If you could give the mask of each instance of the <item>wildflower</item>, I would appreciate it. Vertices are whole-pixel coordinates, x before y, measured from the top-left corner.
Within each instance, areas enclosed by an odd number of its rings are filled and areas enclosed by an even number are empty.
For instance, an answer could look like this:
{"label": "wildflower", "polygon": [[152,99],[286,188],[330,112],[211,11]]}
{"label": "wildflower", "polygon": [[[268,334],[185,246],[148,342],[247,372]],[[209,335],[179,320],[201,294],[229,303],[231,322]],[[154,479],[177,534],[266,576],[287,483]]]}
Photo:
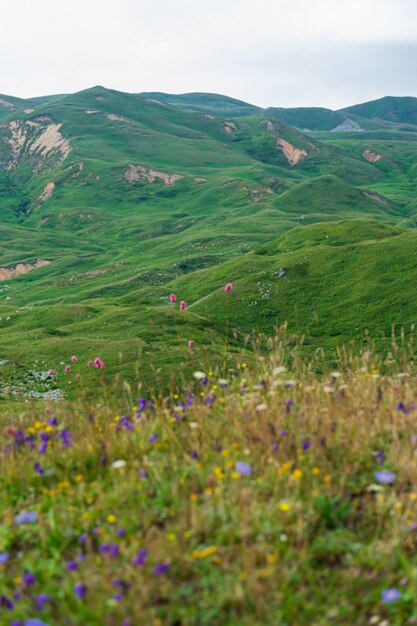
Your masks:
{"label": "wildflower", "polygon": [[107,517],[107,521],[109,524],[113,524],[117,521],[117,517],[115,515],[111,514],[110,513]]}
{"label": "wildflower", "polygon": [[187,305],[186,306],[186,301],[182,300],[180,303],[180,308],[181,310],[185,310]]}
{"label": "wildflower", "polygon": [[122,459],[121,459],[114,461],[111,465],[112,468],[116,469],[120,469],[125,467],[126,465],[126,461]]}
{"label": "wildflower", "polygon": [[394,588],[389,589],[385,590],[381,593],[381,597],[384,603],[389,603],[394,602],[398,600],[402,597],[402,593],[398,590]]}
{"label": "wildflower", "polygon": [[50,376],[54,376],[55,374],[55,370],[51,368],[48,372],[48,373]]}
{"label": "wildflower", "polygon": [[78,381],[81,377],[81,374],[80,373],[76,373],[75,377]]}
{"label": "wildflower", "polygon": [[15,607],[15,605],[7,596],[3,595],[1,596],[0,597],[0,607],[3,607],[9,610],[13,610]]}
{"label": "wildflower", "polygon": [[194,346],[194,340],[189,340],[188,342],[188,346],[189,348],[193,348]]}
{"label": "wildflower", "polygon": [[144,479],[144,478],[148,477],[146,476],[148,475],[146,470],[143,469],[139,471],[139,476]]}
{"label": "wildflower", "polygon": [[224,291],[227,293],[231,292],[233,288],[233,287],[232,283],[227,283],[224,288]]}
{"label": "wildflower", "polygon": [[87,363],[88,368],[89,367],[92,367],[93,365],[93,360],[89,360]]}
{"label": "wildflower", "polygon": [[99,358],[98,357],[94,359],[94,363],[96,367],[96,368],[101,369],[105,369],[105,365],[103,361]]}
{"label": "wildflower", "polygon": [[9,558],[9,553],[5,552],[1,553],[0,554],[0,564],[3,564],[7,562]]}
{"label": "wildflower", "polygon": [[136,556],[133,560],[133,564],[140,567],[144,566],[148,557],[149,552],[145,549],[143,548],[138,551],[138,552]]}
{"label": "wildflower", "polygon": [[37,618],[28,618],[30,619],[26,619],[23,625],[24,626],[49,626],[44,621],[40,620]]}
{"label": "wildflower", "polygon": [[177,298],[175,294],[173,293],[171,293],[169,297],[169,299],[171,303],[175,303],[177,300]]}
{"label": "wildflower", "polygon": [[195,371],[193,374],[194,378],[197,380],[201,380],[206,378],[206,374],[203,372],[199,371]]}
{"label": "wildflower", "polygon": [[374,476],[377,481],[378,482],[382,484],[389,484],[393,483],[396,477],[394,473],[387,470],[382,470],[380,471],[374,472]]}
{"label": "wildflower", "polygon": [[74,355],[72,355],[71,358],[72,363],[76,363],[78,362],[78,358]]}
{"label": "wildflower", "polygon": [[248,464],[248,463],[240,461],[236,463],[235,468],[238,473],[242,476],[248,476],[252,474],[253,472],[253,467]]}
{"label": "wildflower", "polygon": [[291,477],[295,480],[297,480],[301,479],[303,475],[303,471],[300,469],[295,469],[292,473]]}
{"label": "wildflower", "polygon": [[51,598],[50,598],[49,594],[44,593],[37,595],[35,600],[36,602],[36,608],[39,610],[43,610],[45,604],[49,602]]}
{"label": "wildflower", "polygon": [[170,568],[170,565],[167,563],[163,562],[153,568],[153,572],[155,576],[159,576],[164,574],[168,572]]}
{"label": "wildflower", "polygon": [[65,368],[65,372],[68,373],[70,372],[71,368],[70,364],[69,366],[68,364]]}
{"label": "wildflower", "polygon": [[85,584],[83,583],[76,583],[74,586],[74,592],[76,596],[80,599],[83,599],[87,591],[87,588]]}
{"label": "wildflower", "polygon": [[15,516],[14,520],[15,524],[35,523],[37,521],[38,517],[38,512],[34,511],[32,512],[25,512],[18,514],[20,515]]}
{"label": "wildflower", "polygon": [[73,571],[77,569],[78,569],[78,563],[75,561],[71,561],[66,564],[66,569],[69,571]]}
{"label": "wildflower", "polygon": [[35,578],[34,574],[28,571],[25,571],[22,578],[22,582],[26,585],[31,585],[35,583]]}
{"label": "wildflower", "polygon": [[400,411],[404,414],[406,414],[409,412],[408,409],[403,402],[399,402],[396,407],[396,410]]}
{"label": "wildflower", "polygon": [[301,447],[303,451],[307,451],[311,446],[312,444],[311,439],[307,438],[309,439],[304,440]]}
{"label": "wildflower", "polygon": [[124,528],[120,528],[119,530],[118,528],[116,535],[120,538],[124,536],[125,536],[126,532]]}
{"label": "wildflower", "polygon": [[159,435],[155,434],[151,436],[148,441],[152,444],[153,443],[157,441],[159,437],[157,436]]}
{"label": "wildflower", "polygon": [[87,533],[82,533],[79,538],[79,542],[82,544],[85,544],[87,542],[88,538],[88,537]]}
{"label": "wildflower", "polygon": [[42,467],[40,463],[41,462],[37,462],[39,461],[35,462],[34,467],[35,472],[39,474],[39,475],[43,475],[45,474],[45,470]]}
{"label": "wildflower", "polygon": [[200,550],[196,550],[192,551],[191,556],[195,559],[196,559],[200,560],[205,559],[216,554],[218,550],[216,546],[210,546],[208,547]]}
{"label": "wildflower", "polygon": [[290,511],[291,507],[291,506],[289,503],[285,502],[281,502],[279,505],[279,509],[284,512],[286,512]]}

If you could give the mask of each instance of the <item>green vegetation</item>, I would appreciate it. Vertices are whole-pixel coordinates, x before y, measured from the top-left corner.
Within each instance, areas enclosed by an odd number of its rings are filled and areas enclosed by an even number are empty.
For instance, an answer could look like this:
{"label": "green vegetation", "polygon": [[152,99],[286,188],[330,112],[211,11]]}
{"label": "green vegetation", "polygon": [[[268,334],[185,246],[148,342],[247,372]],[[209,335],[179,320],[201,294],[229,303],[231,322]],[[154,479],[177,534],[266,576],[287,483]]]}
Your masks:
{"label": "green vegetation", "polygon": [[[209,346],[214,356],[222,344],[224,307],[218,303],[224,284],[231,279],[235,286],[229,308],[234,350],[252,329],[273,332],[275,325],[287,320],[292,332],[306,335],[306,351],[364,337],[366,329],[379,338],[389,334],[391,324],[411,326],[415,321],[415,200],[416,126],[349,115],[364,131],[326,132],[343,114],[320,109],[262,110],[220,95],[198,94],[162,98],[161,94],[128,94],[96,87],[76,94],[20,101],[4,96],[0,129],[0,314],[2,371],[26,388],[32,384],[28,372],[57,367],[74,344],[82,358],[100,353],[106,361],[116,353],[121,355],[117,369],[130,377],[131,365],[140,355],[145,386],[152,386],[157,370],[169,376],[172,366],[180,362],[188,339]],[[188,301],[186,312],[174,311],[167,298],[171,291]],[[308,134],[288,124],[319,129]],[[28,265],[40,260],[39,267],[27,273]]]}
{"label": "green vegetation", "polygon": [[[335,354],[337,370],[330,370],[319,350],[310,362],[301,355],[297,344],[282,333],[266,343],[270,356],[236,354],[227,372],[212,368],[204,348],[190,351],[194,373],[177,389],[143,398],[140,389],[120,380],[110,384],[105,370],[96,370],[94,386],[101,396],[96,404],[88,400],[90,384],[85,385],[86,363],[72,363],[66,376],[78,389],[73,402],[20,409],[11,421],[2,415],[0,562],[2,567],[1,624],[19,623],[36,617],[42,625],[81,623],[91,626],[150,624],[157,626],[289,625],[311,623],[320,626],[388,622],[392,626],[416,623],[416,539],[415,369],[413,342],[393,341],[388,358],[377,357],[369,344],[364,352]],[[375,226],[376,238],[384,231]]]}

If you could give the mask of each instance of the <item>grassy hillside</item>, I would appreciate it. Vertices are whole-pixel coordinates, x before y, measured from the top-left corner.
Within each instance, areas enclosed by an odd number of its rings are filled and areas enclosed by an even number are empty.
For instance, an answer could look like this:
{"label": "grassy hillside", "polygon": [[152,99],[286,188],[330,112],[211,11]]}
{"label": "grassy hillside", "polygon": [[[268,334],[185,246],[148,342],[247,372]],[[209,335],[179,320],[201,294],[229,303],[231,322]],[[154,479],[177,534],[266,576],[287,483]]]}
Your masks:
{"label": "grassy hillside", "polygon": [[393,122],[398,122],[417,125],[417,98],[413,97],[397,97],[387,96],[377,100],[345,108],[340,112],[347,113],[351,113],[368,118],[377,118]]}
{"label": "grassy hillside", "polygon": [[[413,321],[414,268],[412,263],[415,246],[413,231],[417,209],[414,193],[417,152],[413,140],[417,127],[356,117],[364,132],[304,132],[277,119],[272,110],[244,110],[245,104],[217,95],[191,94],[170,105],[152,97],[94,87],[80,93],[32,101],[32,108],[9,109],[0,126],[0,326],[4,331],[0,341],[0,360],[6,360],[17,381],[24,379],[30,369],[60,362],[75,341],[83,358],[94,352],[123,355],[117,369],[127,371],[139,353],[143,359],[146,384],[150,384],[156,368],[166,372],[181,359],[188,338],[206,342],[209,335],[213,354],[223,345],[224,328],[217,318],[217,292],[230,276],[234,283],[236,345],[252,327],[270,332],[277,321],[288,320],[294,332],[308,332],[310,345],[333,345],[371,327],[377,334],[389,330],[390,321],[407,324]],[[313,249],[280,251],[274,257],[252,253],[257,249],[266,250],[300,225],[302,236],[323,241]],[[374,297],[375,283],[385,274],[377,269],[383,257],[391,284],[378,289],[372,324],[364,314],[364,300]],[[183,294],[190,306],[183,316],[168,305],[168,294],[173,291]],[[377,249],[366,241],[367,231],[377,228],[395,228],[395,238],[389,230]],[[325,242],[334,227],[349,259]],[[345,220],[358,220],[357,229],[365,241],[352,245],[352,229]],[[307,109],[301,112],[323,122],[332,112]],[[264,278],[286,266],[295,267],[281,280]],[[203,106],[218,106],[218,116],[206,112]],[[398,293],[404,291],[407,304],[398,306]],[[346,304],[353,298],[352,319]],[[399,254],[392,239],[406,251]],[[231,116],[226,107],[241,109]],[[188,337],[179,332],[186,322]],[[364,262],[372,268],[362,276]],[[261,293],[258,307],[252,294]],[[197,110],[185,110],[186,100]],[[342,227],[328,225],[343,220]],[[405,274],[399,261],[410,269]]]}

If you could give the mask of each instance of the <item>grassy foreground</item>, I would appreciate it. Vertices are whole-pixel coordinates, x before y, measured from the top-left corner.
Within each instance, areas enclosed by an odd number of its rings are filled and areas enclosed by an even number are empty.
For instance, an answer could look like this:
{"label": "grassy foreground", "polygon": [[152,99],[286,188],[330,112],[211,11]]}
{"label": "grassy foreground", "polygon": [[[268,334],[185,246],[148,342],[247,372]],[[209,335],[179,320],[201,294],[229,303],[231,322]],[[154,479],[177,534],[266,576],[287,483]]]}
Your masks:
{"label": "grassy foreground", "polygon": [[[283,626],[345,624],[405,625],[417,623],[416,597],[417,583],[417,382],[410,347],[396,348],[384,360],[368,351],[355,358],[340,352],[338,371],[324,371],[317,361],[306,362],[282,335],[270,342],[270,357],[253,357],[249,363],[237,358],[233,369],[219,373],[196,361],[196,371],[182,392],[137,399],[129,384],[113,390],[104,384],[105,371],[97,370],[97,386],[103,385],[101,401],[93,405],[85,399],[22,411],[12,420],[2,417],[0,468],[0,567],[1,571],[0,624],[18,626],[66,625],[173,626]],[[69,376],[86,367],[75,362]]]}

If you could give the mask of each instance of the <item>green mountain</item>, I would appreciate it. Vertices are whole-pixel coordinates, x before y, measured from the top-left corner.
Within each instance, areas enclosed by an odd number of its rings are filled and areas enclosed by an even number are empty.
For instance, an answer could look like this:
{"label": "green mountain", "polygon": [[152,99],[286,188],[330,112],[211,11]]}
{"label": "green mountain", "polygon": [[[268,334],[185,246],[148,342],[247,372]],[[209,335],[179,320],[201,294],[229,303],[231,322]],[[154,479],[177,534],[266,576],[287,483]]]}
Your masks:
{"label": "green mountain", "polygon": [[413,97],[396,97],[388,96],[377,100],[348,107],[340,111],[340,113],[353,114],[363,117],[373,119],[378,119],[390,122],[410,124],[417,125],[417,98]]}
{"label": "green mountain", "polygon": [[[307,332],[311,344],[333,345],[371,328],[374,333],[388,332],[390,323],[413,323],[416,197],[417,125],[349,112],[334,112],[324,109],[261,109],[234,99],[212,94],[128,94],[97,86],[74,94],[24,100],[0,97],[0,149],[0,360],[16,364],[19,381],[37,360],[39,367],[55,366],[76,350],[81,358],[99,354],[118,371],[140,354],[147,381],[152,379],[152,368],[167,371],[182,360],[187,339],[211,346],[215,354],[223,341],[225,320],[223,282],[232,280],[231,324],[236,325],[236,343],[254,328],[270,332],[274,325],[287,320],[294,332]],[[168,303],[168,295],[173,291],[188,301],[188,310],[181,314]]]}

